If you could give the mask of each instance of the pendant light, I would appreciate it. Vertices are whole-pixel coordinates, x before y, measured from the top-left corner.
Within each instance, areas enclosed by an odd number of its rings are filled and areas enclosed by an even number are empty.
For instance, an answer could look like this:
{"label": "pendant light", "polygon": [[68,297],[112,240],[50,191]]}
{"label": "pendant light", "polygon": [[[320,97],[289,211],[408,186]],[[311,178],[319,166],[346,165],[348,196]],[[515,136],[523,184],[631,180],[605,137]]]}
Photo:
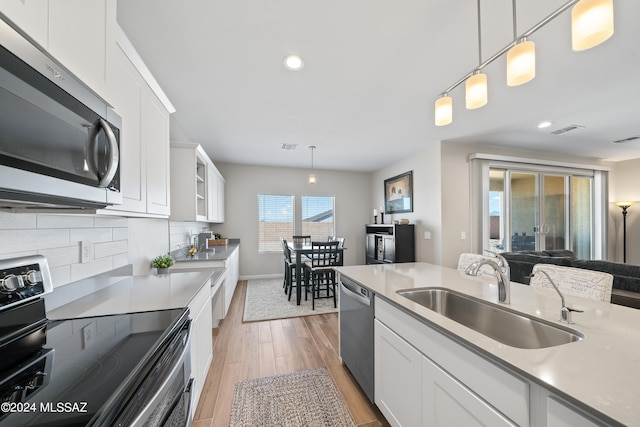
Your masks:
{"label": "pendant light", "polygon": [[313,174],[314,169],[313,160],[313,153],[316,148],[316,146],[312,146],[314,145],[308,147],[311,151],[311,172],[309,175],[309,179],[308,181],[310,185],[316,184],[316,178],[314,172]]}
{"label": "pendant light", "polygon": [[452,121],[452,98],[447,94],[449,93],[444,93],[436,100],[435,105],[435,126],[444,126],[450,124]]}
{"label": "pendant light", "polygon": [[592,48],[602,43],[612,36],[614,31],[613,12],[613,0],[580,0],[573,8],[571,13],[572,35],[572,49],[575,51],[580,51]]}
{"label": "pendant light", "polygon": [[523,38],[507,52],[507,86],[517,86],[528,82],[535,77],[535,43],[524,38]]}
{"label": "pendant light", "polygon": [[[466,80],[465,87],[465,93],[466,109],[476,109],[486,105],[488,100],[487,75],[481,72],[480,67],[473,72],[475,73]],[[482,64],[481,37],[481,23],[480,0],[477,1],[478,17],[478,42],[479,62],[480,66]]]}
{"label": "pendant light", "polygon": [[528,82],[535,77],[535,43],[526,39],[526,37],[517,40],[516,5],[516,0],[512,0],[513,26],[514,41],[518,40],[515,45],[508,50],[507,55],[507,86],[517,86]]}

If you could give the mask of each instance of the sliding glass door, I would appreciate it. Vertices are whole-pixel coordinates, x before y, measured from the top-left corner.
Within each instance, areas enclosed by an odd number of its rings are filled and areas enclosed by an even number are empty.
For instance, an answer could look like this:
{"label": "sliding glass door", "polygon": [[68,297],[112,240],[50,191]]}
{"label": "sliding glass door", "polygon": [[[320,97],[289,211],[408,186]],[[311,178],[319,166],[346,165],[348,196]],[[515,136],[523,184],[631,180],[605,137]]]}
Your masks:
{"label": "sliding glass door", "polygon": [[540,251],[556,249],[573,249],[579,257],[589,259],[591,255],[593,178],[589,176],[579,176],[568,173],[556,173],[513,169],[491,168],[489,172],[489,231],[487,247],[496,252],[508,251],[515,252],[536,250]]}

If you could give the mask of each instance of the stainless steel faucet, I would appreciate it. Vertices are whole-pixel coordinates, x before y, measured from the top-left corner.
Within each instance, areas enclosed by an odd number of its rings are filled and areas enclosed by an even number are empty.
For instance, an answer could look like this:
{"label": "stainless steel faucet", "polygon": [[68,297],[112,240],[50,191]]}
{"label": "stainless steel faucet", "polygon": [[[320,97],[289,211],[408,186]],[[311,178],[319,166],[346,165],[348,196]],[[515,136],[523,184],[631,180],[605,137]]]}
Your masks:
{"label": "stainless steel faucet", "polygon": [[573,324],[572,317],[572,312],[580,312],[578,313],[584,312],[581,310],[573,309],[567,306],[566,306],[564,297],[557,286],[547,272],[543,270],[538,270],[535,274],[541,273],[545,275],[548,280],[559,295],[561,299],[561,305],[562,303],[561,312],[561,317],[560,321],[569,324]]}
{"label": "stainless steel faucet", "polygon": [[468,275],[476,276],[483,265],[487,265],[493,268],[497,280],[498,290],[498,302],[506,304],[510,304],[510,268],[506,259],[500,255],[496,255],[498,262],[488,259],[482,259],[474,262],[467,267],[464,272]]}

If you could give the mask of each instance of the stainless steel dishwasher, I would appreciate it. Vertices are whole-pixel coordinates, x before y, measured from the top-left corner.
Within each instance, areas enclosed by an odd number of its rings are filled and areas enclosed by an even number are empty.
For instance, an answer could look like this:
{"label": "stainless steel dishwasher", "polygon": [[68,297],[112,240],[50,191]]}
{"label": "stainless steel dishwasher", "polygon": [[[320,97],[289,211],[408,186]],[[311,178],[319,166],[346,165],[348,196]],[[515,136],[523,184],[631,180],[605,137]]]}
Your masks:
{"label": "stainless steel dishwasher", "polygon": [[374,402],[374,293],[342,274],[340,280],[340,308],[339,313],[340,335],[340,353],[342,360],[367,396],[371,402]]}

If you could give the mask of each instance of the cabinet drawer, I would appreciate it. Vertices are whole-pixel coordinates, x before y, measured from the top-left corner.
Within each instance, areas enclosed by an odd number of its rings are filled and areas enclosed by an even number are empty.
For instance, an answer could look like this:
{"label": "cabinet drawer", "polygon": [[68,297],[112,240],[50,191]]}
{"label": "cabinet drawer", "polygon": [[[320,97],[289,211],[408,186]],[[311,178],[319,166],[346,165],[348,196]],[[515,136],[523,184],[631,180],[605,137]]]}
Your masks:
{"label": "cabinet drawer", "polygon": [[375,317],[412,345],[423,354],[518,425],[523,426],[529,426],[529,383],[522,378],[499,367],[440,333],[401,310],[381,299],[376,300]]}

